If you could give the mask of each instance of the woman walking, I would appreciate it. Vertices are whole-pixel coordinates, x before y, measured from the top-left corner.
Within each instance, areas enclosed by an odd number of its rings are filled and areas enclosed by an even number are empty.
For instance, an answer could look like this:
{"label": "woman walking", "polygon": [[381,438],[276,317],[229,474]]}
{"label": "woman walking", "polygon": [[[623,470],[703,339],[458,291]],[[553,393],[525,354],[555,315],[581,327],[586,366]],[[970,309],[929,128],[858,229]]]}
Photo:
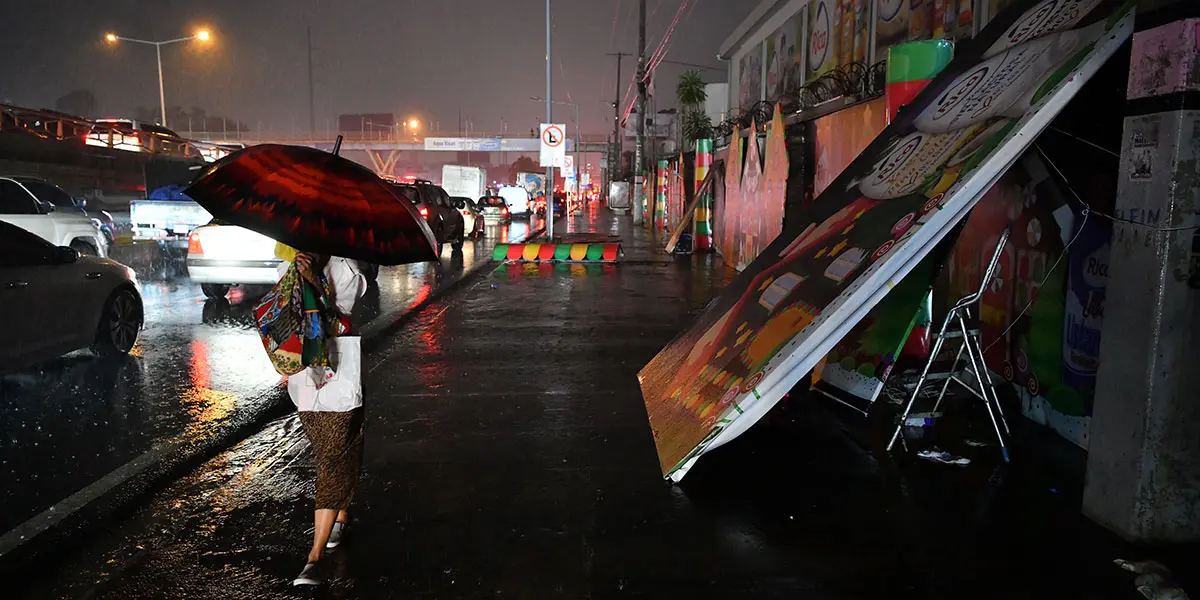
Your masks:
{"label": "woman walking", "polygon": [[[306,301],[305,319],[321,319],[328,325],[329,367],[319,368],[309,367],[288,378],[289,395],[297,406],[301,423],[315,455],[316,485],[313,543],[303,570],[293,582],[294,586],[319,585],[324,578],[319,564],[326,550],[337,547],[342,541],[348,522],[348,509],[353,496],[362,462],[363,442],[363,415],[360,370],[361,356],[357,350],[357,339],[347,337],[351,330],[349,318],[356,302],[366,291],[367,281],[353,260],[298,252],[292,260],[299,275],[322,296],[317,303],[327,314],[322,315]],[[351,341],[355,351],[348,349]]]}

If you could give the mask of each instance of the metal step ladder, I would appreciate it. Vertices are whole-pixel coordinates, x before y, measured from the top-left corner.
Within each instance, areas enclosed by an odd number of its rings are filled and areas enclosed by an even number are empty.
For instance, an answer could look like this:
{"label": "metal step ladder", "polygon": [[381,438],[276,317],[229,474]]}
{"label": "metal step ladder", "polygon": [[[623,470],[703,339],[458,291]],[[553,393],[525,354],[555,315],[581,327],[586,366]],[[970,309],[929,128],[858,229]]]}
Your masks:
{"label": "metal step ladder", "polygon": [[[951,382],[957,383],[983,402],[989,414],[1004,462],[1010,461],[1006,439],[1010,432],[989,372],[985,364],[980,329],[975,323],[972,313],[973,306],[978,311],[983,294],[991,283],[1010,232],[1011,225],[1002,231],[978,290],[960,299],[949,311],[939,332],[935,335],[932,351],[913,389],[887,448],[890,453],[911,420],[922,421],[921,425],[931,425],[940,414],[939,409]],[[923,387],[927,382],[944,381],[932,412],[914,415],[912,411]],[[960,340],[960,345],[949,371],[931,373],[931,368],[947,340]],[[968,361],[962,360],[965,352]]]}

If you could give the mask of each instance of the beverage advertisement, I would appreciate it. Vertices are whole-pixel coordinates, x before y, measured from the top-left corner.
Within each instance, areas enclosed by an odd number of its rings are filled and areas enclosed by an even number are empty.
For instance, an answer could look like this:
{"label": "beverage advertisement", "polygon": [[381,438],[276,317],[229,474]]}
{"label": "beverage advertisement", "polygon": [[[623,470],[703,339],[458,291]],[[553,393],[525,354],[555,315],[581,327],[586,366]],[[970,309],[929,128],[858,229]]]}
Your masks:
{"label": "beverage advertisement", "polygon": [[964,45],[949,65],[808,208],[806,215],[766,247],[699,317],[693,326],[675,339],[641,370],[639,379],[664,476],[680,480],[698,456],[740,435],[769,410],[950,231],[1062,107],[1131,34],[1133,5],[1113,0],[1025,0],[994,20],[975,44]]}
{"label": "beverage advertisement", "polygon": [[[975,18],[973,0],[876,0],[875,60],[882,60],[887,57],[888,48],[906,42],[927,40],[933,38],[944,38],[954,40],[962,40],[970,38],[973,32]],[[993,7],[1000,0],[990,0]]]}

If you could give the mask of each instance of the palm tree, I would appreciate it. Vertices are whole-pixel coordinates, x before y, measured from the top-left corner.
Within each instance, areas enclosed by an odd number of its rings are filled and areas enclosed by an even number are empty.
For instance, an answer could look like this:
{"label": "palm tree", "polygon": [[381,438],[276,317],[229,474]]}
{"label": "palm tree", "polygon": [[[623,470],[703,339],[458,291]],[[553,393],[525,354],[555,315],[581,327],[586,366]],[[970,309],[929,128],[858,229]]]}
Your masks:
{"label": "palm tree", "polygon": [[708,136],[712,125],[711,120],[704,112],[703,106],[707,99],[706,84],[699,71],[691,70],[682,74],[677,85],[676,91],[677,99],[681,107],[682,131],[686,141],[689,145]]}
{"label": "palm tree", "polygon": [[677,99],[682,108],[688,108],[697,107],[704,104],[707,101],[706,84],[698,70],[691,70],[682,74],[676,88]]}

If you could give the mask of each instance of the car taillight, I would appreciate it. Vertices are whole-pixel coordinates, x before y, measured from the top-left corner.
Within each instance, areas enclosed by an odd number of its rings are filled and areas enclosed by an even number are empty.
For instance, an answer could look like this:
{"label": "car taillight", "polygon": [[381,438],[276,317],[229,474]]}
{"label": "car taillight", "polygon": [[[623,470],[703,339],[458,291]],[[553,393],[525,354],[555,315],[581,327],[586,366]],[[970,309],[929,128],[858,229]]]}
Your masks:
{"label": "car taillight", "polygon": [[427,217],[428,215],[428,209],[425,207],[421,207],[419,210],[421,216],[423,217]]}
{"label": "car taillight", "polygon": [[507,208],[501,208],[501,214],[503,215],[507,215],[509,211],[508,210]]}
{"label": "car taillight", "polygon": [[470,211],[466,209],[462,209],[464,210],[461,210],[461,214],[464,216],[470,216]]}
{"label": "car taillight", "polygon": [[198,231],[192,231],[188,238],[188,251],[189,255],[203,255],[203,250]]}

